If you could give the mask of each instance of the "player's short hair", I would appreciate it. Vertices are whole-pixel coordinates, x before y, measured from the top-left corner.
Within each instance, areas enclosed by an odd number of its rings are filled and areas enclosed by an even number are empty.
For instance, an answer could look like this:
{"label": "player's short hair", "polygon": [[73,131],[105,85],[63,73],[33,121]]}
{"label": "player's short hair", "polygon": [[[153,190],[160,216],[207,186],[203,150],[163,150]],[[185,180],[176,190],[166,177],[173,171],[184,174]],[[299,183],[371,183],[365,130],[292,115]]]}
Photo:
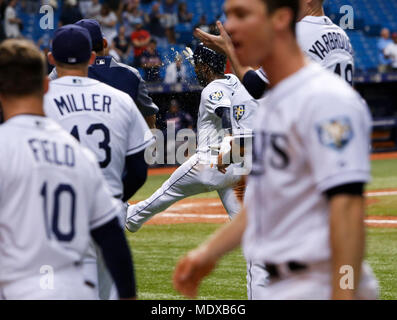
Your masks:
{"label": "player's short hair", "polygon": [[193,55],[194,63],[197,64],[204,64],[210,67],[211,70],[218,74],[224,74],[224,72],[226,65],[226,56],[223,54],[215,51],[203,45],[203,43],[200,43],[196,48]]}
{"label": "player's short hair", "polygon": [[6,40],[0,44],[0,94],[8,96],[24,96],[43,93],[43,81],[47,74],[47,66],[44,54],[40,52],[38,48],[31,42],[27,40],[13,39]]}
{"label": "player's short hair", "polygon": [[299,13],[300,7],[300,0],[262,0],[266,5],[270,14],[274,13],[277,9],[284,7],[290,8],[292,10],[293,14],[293,18],[290,25],[293,32],[295,35],[295,29]]}

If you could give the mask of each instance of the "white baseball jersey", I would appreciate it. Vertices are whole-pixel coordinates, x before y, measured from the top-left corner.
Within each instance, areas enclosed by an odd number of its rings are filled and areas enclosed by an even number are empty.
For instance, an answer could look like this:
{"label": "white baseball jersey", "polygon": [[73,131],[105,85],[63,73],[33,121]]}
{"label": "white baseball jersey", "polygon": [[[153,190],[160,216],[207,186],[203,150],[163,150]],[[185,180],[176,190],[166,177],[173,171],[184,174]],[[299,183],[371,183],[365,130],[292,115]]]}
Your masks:
{"label": "white baseball jersey", "polygon": [[310,59],[316,62],[345,79],[348,83],[352,84],[353,80],[354,66],[353,49],[349,38],[343,29],[336,25],[326,16],[307,16],[297,23],[296,29],[298,42],[301,48]]}
{"label": "white baseball jersey", "polygon": [[98,81],[85,77],[65,76],[50,82],[50,90],[45,96],[44,108],[46,115],[60,123],[62,127],[72,134],[85,146],[94,152],[99,162],[100,166],[114,196],[119,197],[123,194],[122,178],[125,162],[125,157],[142,151],[153,142],[154,138],[143,117],[130,96],[123,92]]}
{"label": "white baseball jersey", "polygon": [[90,238],[90,230],[101,226],[120,214],[122,203],[112,197],[92,152],[84,148],[72,137],[51,119],[33,115],[19,115],[10,119],[0,126],[0,177],[0,287],[11,282],[31,277],[40,277],[41,266],[52,266],[55,276],[58,270],[72,267],[76,263],[81,263],[83,255],[87,250]]}
{"label": "white baseball jersey", "polygon": [[222,120],[215,112],[216,109],[220,107],[231,109],[232,102],[231,104],[232,95],[239,86],[240,82],[236,76],[232,74],[225,74],[226,78],[214,80],[202,90],[200,103],[197,124],[198,141],[197,146],[197,153],[198,151],[200,161],[207,162],[210,158],[210,146],[218,145],[222,142],[224,135],[222,129]]}
{"label": "white baseball jersey", "polygon": [[258,109],[255,118],[253,152],[253,167],[248,183],[246,198],[248,217],[248,223],[243,242],[245,255],[248,261],[283,263],[296,260],[305,263],[328,260],[330,256],[328,203],[324,192],[334,187],[355,182],[367,182],[370,177],[369,152],[371,125],[371,117],[365,102],[346,82],[315,64],[311,63],[283,81],[268,92],[267,98]]}
{"label": "white baseball jersey", "polygon": [[231,106],[232,104],[231,115],[232,131],[234,136],[252,136],[252,131],[253,125],[254,115],[257,110],[258,105],[258,101],[253,98],[248,92],[244,86],[240,81],[236,90],[232,93]]}

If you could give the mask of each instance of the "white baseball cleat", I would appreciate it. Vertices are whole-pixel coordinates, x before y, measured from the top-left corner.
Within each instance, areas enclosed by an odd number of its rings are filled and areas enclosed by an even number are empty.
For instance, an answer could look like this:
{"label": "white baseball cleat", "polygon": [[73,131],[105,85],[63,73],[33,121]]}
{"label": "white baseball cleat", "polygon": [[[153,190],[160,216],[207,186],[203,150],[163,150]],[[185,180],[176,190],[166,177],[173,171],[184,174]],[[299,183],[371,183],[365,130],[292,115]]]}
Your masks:
{"label": "white baseball cleat", "polygon": [[139,223],[134,222],[132,219],[127,219],[125,226],[128,231],[134,233],[138,231],[141,227],[142,225]]}
{"label": "white baseball cleat", "polygon": [[[133,233],[138,231],[141,227],[145,220],[143,220],[139,222],[135,220],[134,222],[134,205],[129,205],[127,209],[127,218],[125,224],[126,229],[131,232]],[[136,218],[139,218],[139,216],[136,216]]]}

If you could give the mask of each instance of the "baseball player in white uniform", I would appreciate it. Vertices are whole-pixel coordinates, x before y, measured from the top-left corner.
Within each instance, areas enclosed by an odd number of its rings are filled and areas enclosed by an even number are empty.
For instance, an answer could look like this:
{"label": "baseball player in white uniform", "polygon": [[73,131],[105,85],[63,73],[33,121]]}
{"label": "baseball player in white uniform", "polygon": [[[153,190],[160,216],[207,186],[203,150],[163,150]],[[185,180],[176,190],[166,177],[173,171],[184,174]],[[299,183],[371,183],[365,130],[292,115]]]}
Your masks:
{"label": "baseball player in white uniform", "polygon": [[297,39],[300,47],[305,54],[312,60],[318,63],[322,66],[337,74],[347,81],[351,85],[353,85],[354,65],[354,52],[349,38],[344,30],[340,27],[333,23],[329,17],[325,16],[324,10],[322,5],[324,0],[303,0],[303,18],[297,23],[296,28]]}
{"label": "baseball player in white uniform", "polygon": [[213,164],[217,163],[218,152],[211,147],[219,145],[223,138],[224,132],[231,129],[230,117],[232,110],[231,98],[240,83],[236,76],[229,74],[224,75],[224,70],[226,58],[222,55],[199,44],[195,50],[194,55],[195,70],[200,83],[205,86],[201,94],[197,126],[198,140],[197,152],[175,171],[167,181],[149,198],[129,207],[126,226],[129,231],[134,232],[138,231],[142,224],[158,213],[163,211],[177,201],[192,195],[216,190],[231,219],[241,209],[240,204],[233,191],[233,187],[241,178],[233,172],[234,166],[241,166],[240,164],[232,165],[225,174],[220,173]]}
{"label": "baseball player in white uniform", "polygon": [[[272,87],[254,119],[253,169],[248,181],[245,209],[199,248],[192,251],[178,263],[174,276],[174,286],[184,294],[194,298],[201,279],[211,271],[220,257],[243,242],[244,253],[247,260],[262,266],[263,272],[252,274],[253,281],[267,273],[267,278],[251,292],[250,299],[372,299],[377,297],[377,283],[369,267],[363,263],[365,240],[363,187],[370,177],[369,152],[371,118],[366,105],[358,94],[344,81],[315,64],[307,63],[294,35],[295,19],[299,10],[299,0],[278,1],[274,0],[227,0],[225,7],[227,17],[226,28],[237,46],[236,53],[241,63],[247,65],[254,65],[260,62]],[[350,278],[345,284],[346,269]]]}
{"label": "baseball player in white uniform", "polygon": [[88,248],[91,235],[100,247],[111,272],[116,281],[121,298],[135,297],[135,289],[130,251],[117,217],[123,209],[122,203],[112,197],[92,152],[84,148],[54,121],[44,116],[43,105],[43,94],[48,88],[44,57],[32,43],[21,40],[7,40],[0,45],[0,99],[3,108],[5,123],[0,126],[0,144],[2,151],[0,155],[0,242],[0,299],[95,299],[95,292],[84,277],[82,262],[84,255]]}
{"label": "baseball player in white uniform", "polygon": [[[344,30],[335,24],[325,15],[323,7],[323,0],[301,0],[301,9],[296,26],[296,34],[299,45],[307,57],[342,77],[351,85],[353,84],[354,68],[354,52],[350,40]],[[235,47],[232,40],[224,28],[221,22],[217,20],[217,26],[220,31],[220,35],[212,35],[199,29],[195,29],[195,35],[206,45],[218,51],[223,52],[227,55],[231,63],[236,74],[248,91],[255,99],[259,99],[263,97],[269,85],[264,72],[262,68],[255,70],[251,67],[242,65],[238,59],[235,51]]]}
{"label": "baseball player in white uniform", "polygon": [[[49,91],[45,96],[44,109],[47,116],[55,120],[85,146],[95,153],[104,176],[114,197],[127,201],[133,194],[145,181],[146,175],[138,182],[137,172],[146,173],[147,167],[144,158],[144,151],[154,140],[153,136],[144,119],[130,96],[123,92],[103,83],[87,77],[88,61],[81,61],[80,57],[82,53],[86,54],[80,38],[70,38],[74,30],[80,30],[81,26],[71,25],[66,29],[57,29],[53,42],[53,48],[49,58],[52,63],[57,66],[59,78],[51,81]],[[96,281],[95,254],[85,261],[92,282],[98,283],[100,298],[105,299],[109,298],[111,277],[106,272],[102,259],[98,259],[98,281]],[[70,57],[75,57],[83,67],[70,62]],[[95,54],[91,54],[91,49],[85,57],[90,56],[95,60]],[[123,225],[125,220],[124,216],[120,217]],[[125,195],[127,186],[129,192]],[[140,155],[137,159],[136,155]]]}

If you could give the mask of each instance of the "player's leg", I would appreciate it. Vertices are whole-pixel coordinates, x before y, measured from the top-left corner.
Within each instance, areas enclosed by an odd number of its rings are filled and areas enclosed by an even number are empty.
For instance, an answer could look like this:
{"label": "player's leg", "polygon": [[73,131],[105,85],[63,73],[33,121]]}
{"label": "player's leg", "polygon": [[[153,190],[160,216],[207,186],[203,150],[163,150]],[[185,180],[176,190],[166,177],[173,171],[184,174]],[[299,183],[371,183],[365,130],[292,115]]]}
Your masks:
{"label": "player's leg", "polygon": [[230,187],[226,188],[218,189],[217,191],[224,207],[228,214],[230,219],[231,219],[241,211],[242,207],[242,206],[235,193],[232,187]]}
{"label": "player's leg", "polygon": [[188,196],[208,191],[207,187],[200,180],[202,166],[198,162],[197,156],[193,156],[176,170],[171,176],[152,196],[147,199],[129,207],[127,213],[127,219],[126,226],[129,231],[134,232],[138,231],[143,224],[156,214],[165,210],[174,203]]}

